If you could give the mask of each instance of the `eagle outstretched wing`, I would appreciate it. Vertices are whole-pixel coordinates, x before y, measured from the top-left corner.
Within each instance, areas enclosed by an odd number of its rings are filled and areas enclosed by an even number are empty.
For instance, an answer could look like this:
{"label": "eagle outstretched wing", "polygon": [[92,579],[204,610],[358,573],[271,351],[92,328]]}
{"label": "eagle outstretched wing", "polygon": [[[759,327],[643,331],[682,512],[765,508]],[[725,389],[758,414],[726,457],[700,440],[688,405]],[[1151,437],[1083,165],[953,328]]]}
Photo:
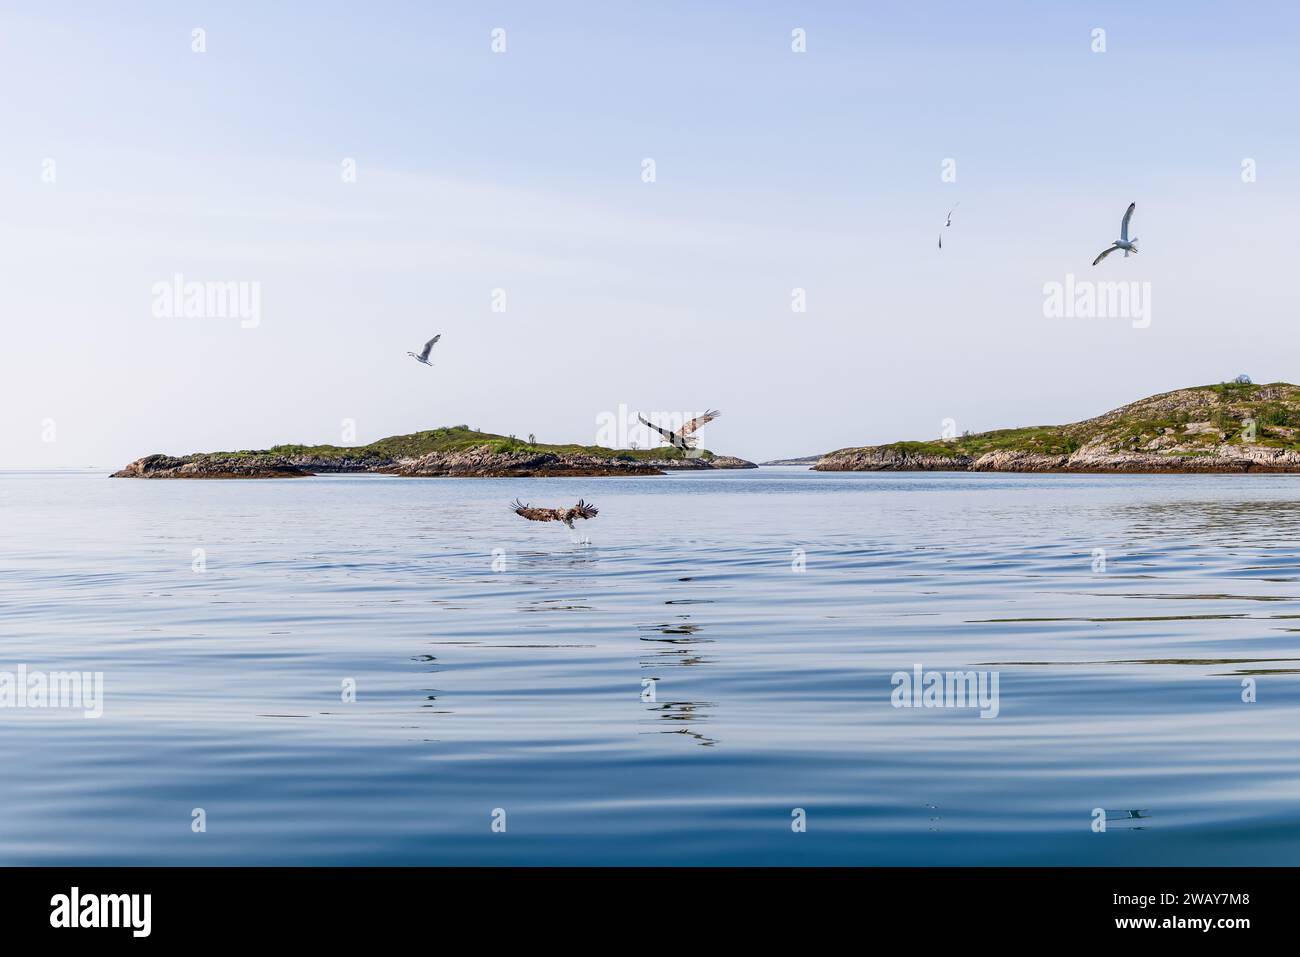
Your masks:
{"label": "eagle outstretched wing", "polygon": [[679,435],[686,436],[692,434],[702,427],[720,416],[721,412],[714,410],[709,410],[701,415],[685,423],[679,431]]}
{"label": "eagle outstretched wing", "polygon": [[562,520],[563,512],[557,509],[534,507],[516,500],[509,505],[515,513],[531,521],[540,521],[545,522]]}
{"label": "eagle outstretched wing", "polygon": [[569,510],[569,515],[573,518],[590,519],[596,516],[599,511],[597,507],[580,499],[576,506]]}
{"label": "eagle outstretched wing", "polygon": [[562,522],[572,530],[575,519],[590,519],[596,516],[599,511],[597,507],[580,499],[576,505],[567,509],[534,507],[516,500],[509,505],[515,513],[531,521],[540,521],[544,522],[557,521]]}
{"label": "eagle outstretched wing", "polygon": [[643,424],[657,432],[670,442],[674,441],[675,437],[675,433],[660,427],[647,420],[638,413],[638,420]]}

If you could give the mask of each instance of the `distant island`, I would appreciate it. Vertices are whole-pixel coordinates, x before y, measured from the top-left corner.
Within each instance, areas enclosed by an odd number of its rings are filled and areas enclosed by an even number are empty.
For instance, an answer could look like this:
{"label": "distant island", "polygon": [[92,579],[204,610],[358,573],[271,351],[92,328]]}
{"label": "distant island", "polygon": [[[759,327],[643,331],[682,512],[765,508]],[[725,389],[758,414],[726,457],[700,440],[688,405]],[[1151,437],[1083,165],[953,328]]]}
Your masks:
{"label": "distant island", "polygon": [[661,475],[668,471],[757,468],[754,463],[704,450],[690,453],[672,446],[650,449],[621,450],[595,446],[542,444],[474,430],[462,425],[385,438],[359,447],[280,445],[264,450],[198,453],[177,457],[157,453],[140,458],[111,476],[115,478],[191,479],[287,478],[336,473],[375,473],[405,476],[487,477]]}
{"label": "distant island", "polygon": [[1166,473],[1300,472],[1300,387],[1287,383],[1255,384],[1239,381],[1183,389],[1146,398],[1092,419],[1068,425],[1006,429],[931,441],[903,441],[884,445],[841,449],[822,456],[812,468],[819,471],[979,471],[1004,472]]}
{"label": "distant island", "polygon": [[761,466],[777,466],[810,465],[819,461],[823,456],[819,454],[794,458],[777,459],[760,463]]}

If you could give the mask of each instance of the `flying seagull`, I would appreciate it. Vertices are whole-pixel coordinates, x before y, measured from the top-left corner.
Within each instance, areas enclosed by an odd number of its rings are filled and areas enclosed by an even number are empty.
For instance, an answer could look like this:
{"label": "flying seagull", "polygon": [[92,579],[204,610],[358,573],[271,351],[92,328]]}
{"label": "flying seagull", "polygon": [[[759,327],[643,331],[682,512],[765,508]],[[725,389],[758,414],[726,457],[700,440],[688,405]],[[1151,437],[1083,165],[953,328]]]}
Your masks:
{"label": "flying seagull", "polygon": [[699,429],[721,415],[720,411],[710,410],[684,424],[675,432],[664,429],[650,422],[638,413],[638,418],[640,422],[662,435],[670,444],[680,449],[686,450],[695,448],[699,438],[694,433]]}
{"label": "flying seagull", "polygon": [[[954,211],[960,205],[959,201],[947,214],[944,226],[946,228],[951,226],[951,218]],[[942,233],[939,234],[938,248],[942,249]]]}
{"label": "flying seagull", "polygon": [[1094,267],[1115,250],[1123,250],[1125,258],[1129,257],[1130,252],[1134,254],[1138,253],[1138,238],[1134,237],[1130,242],[1128,237],[1129,225],[1135,209],[1135,202],[1129,205],[1122,219],[1120,239],[1114,241],[1111,246],[1101,252],[1092,263]]}
{"label": "flying seagull", "polygon": [[441,339],[440,333],[429,340],[424,346],[422,350],[419,354],[408,351],[407,355],[426,365],[433,366],[428,360],[432,347]]}
{"label": "flying seagull", "polygon": [[574,529],[574,520],[579,519],[592,519],[598,514],[598,509],[593,505],[586,503],[581,499],[576,505],[568,509],[560,508],[551,508],[533,507],[516,500],[509,506],[515,513],[531,521],[539,521],[543,522],[558,521],[563,522],[570,530]]}

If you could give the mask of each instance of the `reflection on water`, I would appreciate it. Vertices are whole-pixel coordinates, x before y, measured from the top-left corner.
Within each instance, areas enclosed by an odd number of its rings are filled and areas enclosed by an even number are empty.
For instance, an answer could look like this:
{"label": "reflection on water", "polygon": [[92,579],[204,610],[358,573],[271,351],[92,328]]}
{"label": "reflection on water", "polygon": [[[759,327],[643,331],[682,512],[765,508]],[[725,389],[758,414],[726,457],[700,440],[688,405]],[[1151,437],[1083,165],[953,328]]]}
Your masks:
{"label": "reflection on water", "polygon": [[704,664],[713,659],[690,646],[711,643],[715,640],[702,636],[700,624],[688,622],[690,615],[680,615],[680,622],[638,626],[641,633],[639,641],[656,643],[661,646],[656,648],[652,657],[641,659],[641,667],[681,666],[686,667]]}
{"label": "reflection on water", "polygon": [[712,702],[682,701],[667,701],[654,704],[647,709],[657,718],[664,721],[684,723],[689,722],[691,727],[660,728],[656,733],[684,735],[702,746],[711,746],[717,744],[716,740],[708,737],[696,730],[709,718],[709,710],[715,708],[716,704]]}
{"label": "reflection on water", "polygon": [[[1252,497],[1233,500],[1202,500],[1158,502],[1144,501],[1121,507],[1118,518],[1131,524],[1131,535],[1185,536],[1196,539],[1199,544],[1231,544],[1242,539],[1244,526],[1262,526],[1269,535],[1278,538],[1300,535],[1300,501],[1285,499],[1262,500]],[[1242,485],[1264,485],[1268,480],[1261,476],[1235,476],[1243,480]],[[1272,480],[1287,485],[1294,484],[1297,477],[1279,476]],[[1256,490],[1246,487],[1244,492],[1248,495]],[[1222,482],[1229,477],[1210,480]],[[1288,560],[1295,561],[1292,554]]]}
{"label": "reflection on water", "polygon": [[1138,664],[1161,665],[1214,665],[1275,661],[1300,661],[1300,658],[1157,658],[1153,659],[1130,659],[1083,661],[1043,661],[989,662],[980,664],[992,666],[1046,666],[1085,665],[1089,666],[1102,665],[1129,665]]}
{"label": "reflection on water", "polygon": [[1134,809],[1130,810],[1105,810],[1107,830],[1130,830],[1141,831],[1147,829],[1147,821],[1151,818],[1150,812],[1144,809]]}
{"label": "reflection on water", "polygon": [[[342,476],[292,482],[123,482],[85,474],[0,474],[0,667],[104,672],[103,718],[55,709],[0,708],[0,758],[10,770],[0,811],[0,860],[9,863],[1291,864],[1300,852],[1300,591],[1300,476],[837,475],[768,468],[759,472],[618,479],[416,480]],[[891,674],[919,667],[933,671],[995,670],[1000,677],[997,718],[958,708],[893,708]],[[554,501],[600,496],[601,514],[579,542],[561,529],[520,522],[499,505],[518,494]],[[1134,841],[1092,832],[1092,811],[1103,807],[1111,830],[1144,830]],[[205,807],[210,828],[199,843],[188,828],[192,808]],[[493,807],[509,810],[509,835],[489,831]],[[807,811],[807,831],[791,832],[793,808]],[[206,571],[192,569],[194,548],[206,553]]]}

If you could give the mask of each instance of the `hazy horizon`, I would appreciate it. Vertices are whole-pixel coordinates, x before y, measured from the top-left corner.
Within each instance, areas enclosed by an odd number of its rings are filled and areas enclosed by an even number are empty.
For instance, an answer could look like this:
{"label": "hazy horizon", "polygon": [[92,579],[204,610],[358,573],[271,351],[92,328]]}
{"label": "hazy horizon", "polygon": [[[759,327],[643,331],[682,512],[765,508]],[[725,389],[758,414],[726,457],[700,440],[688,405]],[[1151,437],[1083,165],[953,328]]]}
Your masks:
{"label": "hazy horizon", "polygon": [[[440,9],[324,3],[307,14],[252,5],[152,4],[108,12],[88,3],[0,12],[0,75],[17,94],[0,102],[0,281],[6,294],[6,348],[0,361],[0,468],[119,467],[144,454],[343,442],[350,421],[357,443],[456,423],[551,442],[595,442],[603,415],[724,412],[702,432],[702,446],[759,461],[940,434],[944,418],[966,431],[1078,421],[1152,394],[1249,375],[1257,382],[1296,381],[1285,347],[1300,298],[1287,280],[1300,149],[1287,115],[1300,13],[1280,3],[1228,10],[1204,4],[1098,4],[1081,13],[1018,2],[980,11],[946,3],[861,10],[837,1],[810,10],[674,4],[634,12],[578,3],[557,12],[511,3]],[[1119,318],[1046,318],[1044,285],[1069,278],[1146,284],[1149,325]],[[257,286],[258,322],[157,317],[154,288],[175,278]],[[1132,200],[1141,254],[1091,267]],[[404,354],[441,332],[429,370]],[[935,246],[946,212],[960,201],[940,252]],[[791,51],[794,29],[806,30],[806,53]],[[505,53],[491,50],[496,28],[505,29]]]}

